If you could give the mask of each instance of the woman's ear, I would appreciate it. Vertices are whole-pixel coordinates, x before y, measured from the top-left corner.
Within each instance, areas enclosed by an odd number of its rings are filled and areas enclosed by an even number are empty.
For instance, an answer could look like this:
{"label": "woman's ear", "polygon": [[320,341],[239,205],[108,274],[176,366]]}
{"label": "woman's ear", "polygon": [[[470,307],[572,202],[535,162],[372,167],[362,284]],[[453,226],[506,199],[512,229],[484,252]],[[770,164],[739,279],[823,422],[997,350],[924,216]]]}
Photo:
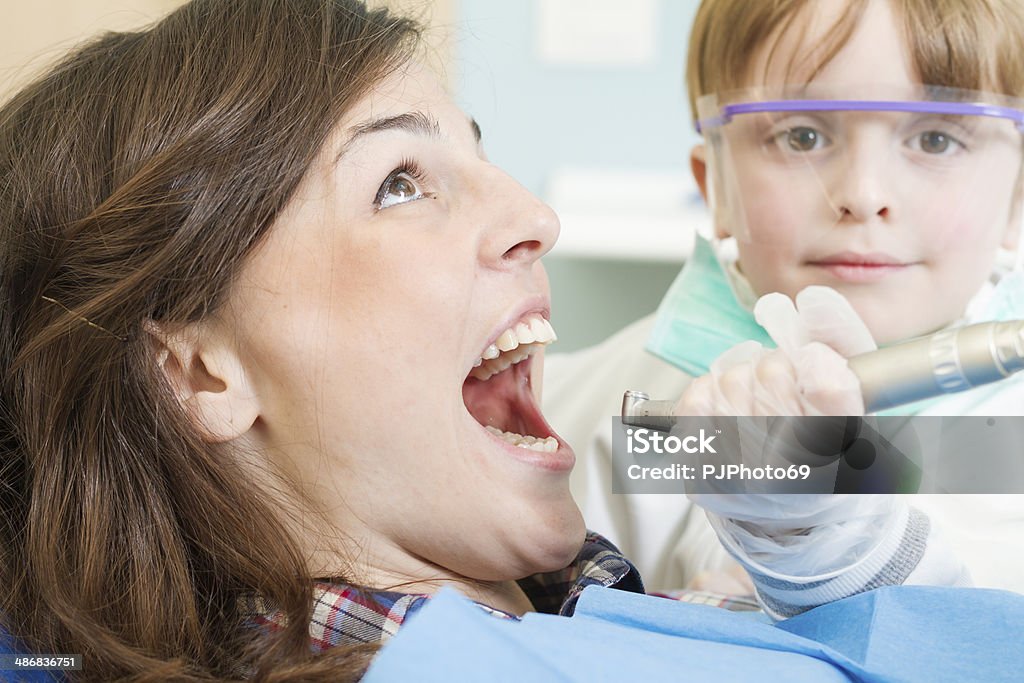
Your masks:
{"label": "woman's ear", "polygon": [[[710,207],[707,176],[706,147],[702,144],[698,144],[693,147],[691,151],[690,160],[691,171],[695,181],[706,205]],[[712,217],[715,222],[714,230],[715,234],[718,238],[724,238],[729,236],[729,232],[723,227],[719,225],[719,221],[713,216]]]}
{"label": "woman's ear", "polygon": [[250,429],[260,414],[259,404],[243,362],[224,336],[200,323],[171,327],[147,319],[142,327],[150,337],[154,360],[167,380],[174,394],[204,439],[211,442],[225,442],[239,437]]}

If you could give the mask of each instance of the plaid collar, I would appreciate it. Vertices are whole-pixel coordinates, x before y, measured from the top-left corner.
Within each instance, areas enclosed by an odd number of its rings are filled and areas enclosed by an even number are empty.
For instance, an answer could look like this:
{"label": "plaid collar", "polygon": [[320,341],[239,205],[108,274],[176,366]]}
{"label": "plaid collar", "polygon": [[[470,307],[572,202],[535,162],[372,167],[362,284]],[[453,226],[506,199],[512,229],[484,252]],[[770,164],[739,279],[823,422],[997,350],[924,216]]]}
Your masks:
{"label": "plaid collar", "polygon": [[[310,625],[311,649],[316,653],[337,645],[359,643],[382,643],[394,635],[406,619],[426,603],[429,595],[369,590],[338,583],[316,582],[314,586],[315,602]],[[589,532],[577,557],[572,564],[562,570],[530,576],[518,582],[538,612],[571,616],[581,591],[588,586],[595,585],[642,593],[644,588],[637,570],[610,541],[593,532]],[[282,629],[286,620],[280,610],[259,596],[251,594],[239,599],[239,607],[245,625],[268,633]],[[495,617],[516,620],[516,616],[475,602],[482,609]]]}

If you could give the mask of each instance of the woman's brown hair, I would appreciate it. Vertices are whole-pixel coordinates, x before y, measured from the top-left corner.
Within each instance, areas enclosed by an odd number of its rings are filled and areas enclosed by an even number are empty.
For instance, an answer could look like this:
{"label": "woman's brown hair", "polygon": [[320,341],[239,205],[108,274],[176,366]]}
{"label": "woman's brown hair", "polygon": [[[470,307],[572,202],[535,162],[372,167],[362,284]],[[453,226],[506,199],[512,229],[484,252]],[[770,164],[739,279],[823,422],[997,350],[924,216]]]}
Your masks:
{"label": "woman's brown hair", "polygon": [[[31,652],[82,653],[85,665],[71,680],[223,680],[245,675],[268,681],[353,680],[365,669],[372,647],[341,648],[313,658],[308,636],[313,586],[298,548],[274,507],[231,452],[203,441],[173,396],[155,362],[142,321],[192,322],[216,312],[233,277],[280,213],[336,122],[369,88],[413,57],[419,33],[415,23],[351,0],[195,0],[145,31],[105,35],[77,50],[0,109],[0,612],[4,624]],[[255,592],[287,614],[287,627],[271,636],[242,627],[236,604],[240,595]]]}

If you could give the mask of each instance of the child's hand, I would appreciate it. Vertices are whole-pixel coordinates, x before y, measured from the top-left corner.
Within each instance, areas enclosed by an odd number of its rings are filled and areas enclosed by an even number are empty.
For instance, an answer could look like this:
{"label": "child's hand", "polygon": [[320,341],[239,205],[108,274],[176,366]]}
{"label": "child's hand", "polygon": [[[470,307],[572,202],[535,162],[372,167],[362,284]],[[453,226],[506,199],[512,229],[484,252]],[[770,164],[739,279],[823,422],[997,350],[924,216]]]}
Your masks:
{"label": "child's hand", "polygon": [[876,349],[871,335],[850,304],[836,291],[826,287],[812,286],[801,291],[796,298],[796,307],[789,298],[777,293],[763,296],[754,307],[755,317],[779,346],[771,351],[752,341],[741,343],[723,354],[712,364],[709,373],[694,380],[677,403],[675,411],[678,415],[786,416],[791,415],[859,415],[865,412],[859,381],[848,366],[845,357]]}
{"label": "child's hand", "polygon": [[[844,358],[875,349],[871,335],[850,304],[834,289],[814,286],[800,291],[795,304],[782,294],[768,294],[758,301],[753,313],[780,348],[770,351],[753,342],[740,343],[715,360],[708,375],[695,379],[675,408],[680,415],[794,416],[803,415],[860,415],[864,411],[859,382]],[[852,564],[874,545],[877,532],[892,515],[892,497],[820,494],[800,495],[750,492],[743,495],[724,495],[713,491],[687,492],[692,501],[706,510],[721,539],[739,557],[756,557],[771,570],[794,576],[813,574]],[[820,527],[827,530],[826,538],[811,531]]]}
{"label": "child's hand", "polygon": [[755,304],[754,313],[756,320],[769,334],[781,349],[794,349],[812,342],[820,342],[830,347],[846,358],[871,351],[877,348],[869,330],[848,301],[836,290],[823,286],[808,286],[797,294],[795,303],[781,293],[770,293],[760,298]]}

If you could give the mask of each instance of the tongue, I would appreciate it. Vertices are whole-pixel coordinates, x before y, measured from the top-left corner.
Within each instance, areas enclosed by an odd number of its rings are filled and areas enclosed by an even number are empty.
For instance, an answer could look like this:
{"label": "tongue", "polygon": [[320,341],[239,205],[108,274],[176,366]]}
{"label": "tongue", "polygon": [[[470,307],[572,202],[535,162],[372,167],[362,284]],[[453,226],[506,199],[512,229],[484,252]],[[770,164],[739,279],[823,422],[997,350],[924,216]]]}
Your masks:
{"label": "tongue", "polygon": [[527,359],[483,381],[471,377],[467,379],[463,386],[464,401],[470,413],[481,425],[495,427],[499,430],[543,438],[552,435],[536,406],[530,389],[528,367],[531,362]]}

